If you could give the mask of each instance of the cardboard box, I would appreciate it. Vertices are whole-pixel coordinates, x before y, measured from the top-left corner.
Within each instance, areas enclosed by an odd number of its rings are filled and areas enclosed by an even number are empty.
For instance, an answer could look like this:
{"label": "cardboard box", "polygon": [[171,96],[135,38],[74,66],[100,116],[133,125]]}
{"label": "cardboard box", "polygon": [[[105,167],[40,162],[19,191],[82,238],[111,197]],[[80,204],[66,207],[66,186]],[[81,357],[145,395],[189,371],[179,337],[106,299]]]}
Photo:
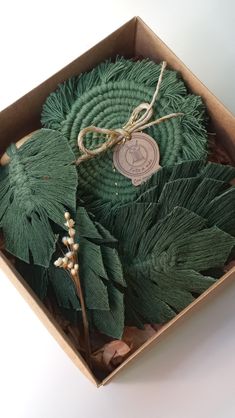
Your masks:
{"label": "cardboard box", "polygon": [[[188,87],[191,91],[203,97],[211,120],[211,128],[217,134],[217,138],[223,143],[223,147],[235,158],[235,118],[174,54],[148,27],[139,17],[135,17],[80,57],[0,113],[0,152],[3,152],[9,143],[18,140],[28,133],[40,127],[40,117],[42,106],[48,94],[56,89],[57,84],[72,76],[88,70],[107,58],[122,55],[126,57],[142,56],[148,57],[157,62],[166,60],[169,67],[179,71]],[[235,268],[232,269],[172,320],[168,323],[154,336],[135,352],[114,371],[102,381],[97,380],[71,342],[42,303],[38,299],[19,274],[3,254],[0,254],[0,267],[25,299],[64,350],[78,367],[95,385],[99,386],[107,383],[125,366],[142,352],[151,344],[158,342],[162,336],[203,303],[235,278]]]}

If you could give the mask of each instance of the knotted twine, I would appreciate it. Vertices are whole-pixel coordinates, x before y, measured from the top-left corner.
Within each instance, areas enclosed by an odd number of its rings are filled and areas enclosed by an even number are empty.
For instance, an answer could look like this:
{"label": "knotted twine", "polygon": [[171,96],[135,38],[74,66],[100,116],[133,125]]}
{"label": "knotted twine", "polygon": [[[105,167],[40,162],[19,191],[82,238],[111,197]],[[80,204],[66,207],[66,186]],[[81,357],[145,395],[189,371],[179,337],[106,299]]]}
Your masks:
{"label": "knotted twine", "polygon": [[[103,153],[121,143],[131,139],[131,133],[142,131],[154,125],[157,125],[169,119],[185,115],[181,112],[173,113],[164,116],[153,121],[149,122],[153,114],[153,106],[157,98],[162,80],[164,71],[167,65],[166,61],[163,61],[159,78],[152,99],[150,103],[142,103],[133,110],[129,119],[122,128],[112,129],[101,128],[92,125],[84,128],[79,132],[77,140],[78,145],[81,155],[76,162],[76,166],[83,162],[91,159]],[[98,147],[93,149],[88,149],[84,144],[84,136],[90,132],[107,135],[107,140]]]}
{"label": "knotted twine", "polygon": [[[134,108],[144,102],[151,102],[161,71],[162,66],[148,59],[135,61],[126,59],[122,57],[117,57],[114,61],[110,59],[103,62],[89,71],[66,80],[58,86],[56,90],[50,94],[43,106],[41,121],[43,126],[51,129],[60,131],[68,140],[77,160],[81,155],[77,141],[79,132],[84,128],[92,125],[113,130],[124,126]],[[206,158],[207,152],[207,140],[205,107],[201,97],[189,93],[179,73],[166,67],[157,100],[153,107],[153,119],[175,112],[185,113],[183,117],[169,119],[166,123],[151,126],[144,131],[152,137],[158,144],[161,156],[160,163],[162,167],[178,164],[184,161]],[[97,158],[92,158],[77,166],[78,176],[78,196],[87,204],[96,201],[99,207],[105,202],[110,202],[111,206],[119,202],[129,202],[135,197],[136,188],[131,181],[114,168],[113,155],[114,149],[109,149]],[[84,138],[84,145],[93,150],[108,139],[106,135],[89,132]]]}

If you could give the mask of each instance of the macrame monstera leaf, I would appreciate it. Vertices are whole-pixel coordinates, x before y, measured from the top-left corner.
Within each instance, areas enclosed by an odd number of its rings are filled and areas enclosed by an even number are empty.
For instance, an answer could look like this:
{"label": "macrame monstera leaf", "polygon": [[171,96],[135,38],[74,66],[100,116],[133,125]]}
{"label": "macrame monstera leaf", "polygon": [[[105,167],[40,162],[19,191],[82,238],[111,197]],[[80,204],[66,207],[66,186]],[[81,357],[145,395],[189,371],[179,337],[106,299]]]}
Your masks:
{"label": "macrame monstera leaf", "polygon": [[18,150],[13,143],[7,150],[10,160],[9,165],[0,168],[0,227],[2,227],[5,239],[5,246],[8,251],[23,261],[47,267],[54,251],[57,238],[53,230],[52,224],[64,228],[64,220],[63,215],[66,209],[75,213],[76,201],[77,171],[73,163],[74,155],[65,137],[59,132],[47,129],[42,129],[32,135]]}
{"label": "macrame monstera leaf", "polygon": [[[129,118],[133,109],[141,103],[151,101],[160,74],[161,66],[148,59],[137,61],[128,60],[118,57],[114,63],[109,60],[102,63],[89,72],[68,80],[58,86],[57,90],[49,96],[44,105],[41,119],[43,126],[61,131],[68,139],[77,157],[79,153],[77,145],[77,137],[82,128],[92,125],[109,129],[121,128]],[[205,128],[205,110],[201,98],[187,93],[186,87],[176,71],[165,70],[158,97],[154,107],[154,112],[152,120],[174,112],[183,112],[184,116],[178,117],[147,129],[146,132],[158,143],[160,150],[160,166],[168,166],[186,160],[200,159],[206,156],[207,148],[207,136]],[[85,201],[97,199],[101,202],[105,201],[116,202],[126,202],[131,200],[135,193],[135,189],[131,181],[114,169],[113,162],[113,150],[110,150],[103,155],[82,163],[78,167],[79,178],[78,188],[79,194]],[[101,135],[90,133],[84,139],[85,147],[94,149],[106,139]]]}
{"label": "macrame monstera leaf", "polygon": [[[93,217],[89,215],[83,207],[78,207],[75,227],[76,229],[76,241],[79,241],[79,250],[78,257],[80,278],[84,294],[87,312],[91,328],[98,329],[100,332],[115,338],[121,338],[123,331],[124,319],[123,289],[126,285],[123,276],[122,268],[117,251],[114,247],[115,240],[106,229],[93,220]],[[18,260],[17,265],[18,269],[39,297],[46,297],[48,285],[51,288],[59,306],[62,310],[64,315],[70,320],[79,321],[81,309],[79,300],[76,293],[76,289],[72,279],[68,271],[54,266],[52,261],[48,269],[26,264]]]}
{"label": "macrame monstera leaf", "polygon": [[146,183],[139,188],[135,201],[112,209],[101,220],[119,241],[119,253],[123,266],[124,274],[127,284],[125,296],[126,323],[141,327],[145,322],[150,323],[154,322],[163,323],[172,318],[215,282],[215,278],[208,276],[203,272],[219,267],[223,268],[235,244],[235,207],[235,188],[229,185],[228,181],[235,177],[235,169],[214,164],[204,166],[201,161],[184,163],[180,166],[162,169]]}

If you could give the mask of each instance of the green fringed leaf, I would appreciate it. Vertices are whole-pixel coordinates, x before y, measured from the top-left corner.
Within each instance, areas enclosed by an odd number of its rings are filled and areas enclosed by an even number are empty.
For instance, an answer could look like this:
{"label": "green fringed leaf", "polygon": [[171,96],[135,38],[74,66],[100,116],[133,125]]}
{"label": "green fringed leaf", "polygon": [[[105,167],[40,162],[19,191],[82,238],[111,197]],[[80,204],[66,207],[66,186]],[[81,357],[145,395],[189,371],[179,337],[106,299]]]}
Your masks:
{"label": "green fringed leaf", "polygon": [[102,279],[109,280],[103,263],[102,253],[100,247],[91,242],[83,240],[85,241],[81,241],[80,246],[78,259],[80,267],[80,278],[84,289],[85,299],[86,305],[88,309],[92,309],[109,310],[109,305],[107,288]]}
{"label": "green fringed leaf", "polygon": [[[202,273],[208,271],[212,274],[218,268],[222,269],[235,245],[235,239],[231,234],[235,234],[235,216],[234,218],[235,198],[234,187],[228,185],[227,181],[232,177],[233,169],[221,170],[219,165],[211,165],[207,170],[201,161],[194,161],[175,166],[161,169],[147,182],[137,190],[135,201],[128,204],[116,206],[110,211],[109,216],[101,220],[115,236],[119,242],[118,247],[123,266],[124,274],[127,285],[125,292],[125,306],[126,324],[141,327],[146,323],[157,322],[163,323],[167,321],[193,301],[195,297],[203,292],[214,283],[217,277],[212,277]],[[211,173],[212,179],[206,176]]]}
{"label": "green fringed leaf", "polygon": [[101,240],[102,236],[97,229],[97,228],[94,222],[88,214],[88,213],[84,207],[80,206],[77,208],[76,217],[76,225],[77,235],[78,239],[84,238],[89,239],[93,240],[91,241],[97,240]]}
{"label": "green fringed leaf", "polygon": [[[211,201],[229,187],[223,182],[218,180],[203,178],[179,178],[179,179],[166,183],[159,198],[159,204],[160,208],[159,213],[159,217],[163,217],[177,206],[182,206],[203,216],[204,213]],[[146,193],[141,196],[143,201],[145,197]]]}
{"label": "green fringed leaf", "polygon": [[108,247],[109,246],[102,246],[101,250],[104,264],[108,278],[114,282],[115,282],[124,287],[127,285],[123,276],[122,266],[116,249]]}
{"label": "green fringed leaf", "polygon": [[[138,250],[138,254],[137,258],[133,260],[125,258],[124,271],[126,275],[128,286],[126,293],[126,303],[131,305],[138,319],[137,326],[140,321],[150,321],[158,322],[160,317],[164,317],[165,305],[171,307],[175,312],[179,312],[194,300],[192,293],[201,293],[214,283],[214,279],[210,277],[206,277],[197,272],[197,270],[204,270],[213,266],[220,265],[225,263],[231,250],[235,243],[235,239],[217,228],[209,229],[205,229],[205,220],[197,215],[185,209],[178,207],[170,214],[151,229],[155,232],[155,243],[149,244],[150,240],[148,235],[142,237],[141,245]],[[157,314],[151,304],[155,302],[149,300],[150,308],[146,312],[145,300],[141,294],[145,291],[140,286],[144,286],[146,292],[150,292],[151,287],[151,296],[162,301],[158,303],[159,310]],[[134,301],[138,299],[138,308],[134,306]],[[147,282],[153,282],[157,285],[155,287]],[[135,299],[132,293],[136,295]],[[143,247],[146,245],[147,249]]]}
{"label": "green fringed leaf", "polygon": [[188,161],[169,167],[168,172],[170,172],[170,174],[169,181],[173,181],[182,178],[190,178],[197,177],[198,175],[205,166],[205,162],[202,160],[191,160],[193,161]]}
{"label": "green fringed leaf", "polygon": [[147,233],[142,236],[138,250],[138,254],[141,258],[145,258],[148,254],[153,252],[156,256],[160,255],[167,249],[168,249],[171,243],[181,239],[182,235],[186,233],[191,234],[201,230],[206,224],[205,220],[201,217],[191,212],[184,208],[180,207],[176,207],[169,215],[162,219],[154,225],[152,227]]}
{"label": "green fringed leaf", "polygon": [[[150,189],[147,188],[148,182],[144,183],[137,192],[136,198],[136,202],[149,203],[153,202],[159,204],[158,213],[158,217],[163,217],[177,206],[182,206],[190,210],[207,219],[209,227],[215,224],[229,234],[235,235],[235,188],[228,185],[227,181],[231,180],[234,176],[235,168],[228,166],[223,166],[213,163],[209,163],[203,166],[201,161],[186,162],[174,167],[167,167],[168,177],[159,173],[166,171],[166,167],[160,170],[151,178]],[[165,179],[165,183],[158,184],[158,177]],[[180,171],[188,175],[185,179]],[[210,174],[212,178],[207,178],[206,173]]]}
{"label": "green fringed leaf", "polygon": [[228,182],[235,178],[235,168],[231,166],[227,165],[218,164],[210,162],[208,164],[203,167],[201,174],[202,176],[219,180],[226,182]]}
{"label": "green fringed leaf", "polygon": [[218,228],[220,228],[230,234],[235,235],[235,187],[230,187],[227,191],[220,195],[214,198],[210,203],[204,210],[203,216],[207,217],[208,221],[210,225],[216,224]]}
{"label": "green fringed leaf", "polygon": [[195,300],[191,293],[184,289],[181,289],[175,286],[171,288],[162,286],[162,287],[158,288],[158,289],[157,293],[160,300],[163,301],[172,308],[178,313],[179,312],[185,308],[191,303]]}
{"label": "green fringed leaf", "polygon": [[8,149],[10,160],[7,169],[0,167],[0,225],[3,229],[5,240],[6,249],[20,259],[28,263],[31,261],[35,264],[47,267],[54,251],[57,237],[54,233],[50,220],[63,229],[64,225],[63,215],[66,209],[73,213],[75,211],[77,178],[76,167],[72,164],[74,156],[66,140],[60,133],[46,129],[42,129],[32,135],[18,150],[13,143]]}
{"label": "green fringed leaf", "polygon": [[93,242],[98,245],[103,244],[115,245],[117,241],[103,225],[96,221],[94,215],[88,213],[84,207],[80,206],[77,209],[76,217],[77,231],[77,236],[76,236],[78,240],[85,239],[89,240]]}
{"label": "green fringed leaf", "polygon": [[97,329],[102,333],[110,336],[117,339],[121,339],[123,333],[124,325],[124,313],[123,294],[118,290],[110,282],[107,287],[108,291],[109,299],[110,311],[96,310],[92,310],[91,314],[92,318],[92,322]]}
{"label": "green fringed leaf", "polygon": [[185,207],[186,207],[191,210],[196,212],[198,214],[203,216],[205,209],[214,198],[221,193],[227,188],[227,185],[222,181],[217,180],[213,179],[203,178],[194,193],[192,194],[190,199],[185,203]]}
{"label": "green fringed leaf", "polygon": [[95,222],[96,227],[100,234],[102,238],[100,239],[102,240],[97,239],[94,241],[98,244],[100,243],[104,244],[108,244],[109,246],[113,247],[117,246],[117,242],[116,238],[113,237],[107,229],[103,227],[103,225],[98,222]]}
{"label": "green fringed leaf", "polygon": [[152,280],[160,286],[158,287],[168,288],[172,289],[177,288],[182,289],[195,294],[200,294],[217,281],[213,277],[205,276],[193,270],[184,270],[174,265],[174,268],[164,272],[164,273],[154,270],[151,271],[150,278]]}
{"label": "green fringed leaf", "polygon": [[193,161],[195,160],[181,163],[173,166],[167,167],[163,167],[151,176],[150,179],[145,182],[141,185],[137,191],[136,197],[136,201],[147,202],[158,202],[159,198],[166,183],[172,182],[176,180],[183,179],[187,180],[190,178],[197,177],[202,169],[204,168],[204,161],[200,160]]}
{"label": "green fringed leaf", "polygon": [[[86,253],[87,261],[87,268],[90,268],[97,273],[97,275],[105,279],[109,279],[115,281],[120,284],[125,286],[121,264],[116,249],[112,247],[117,241],[110,233],[110,232],[99,223],[94,221],[94,216],[88,214],[85,208],[79,207],[77,211],[77,228],[81,243],[81,249],[85,245],[84,253]],[[88,260],[90,250],[93,254],[94,265]],[[95,245],[90,245],[84,238],[92,241]],[[81,259],[81,252],[80,257]]]}
{"label": "green fringed leaf", "polygon": [[75,286],[73,281],[68,271],[64,270],[65,269],[54,267],[52,264],[49,269],[49,275],[50,283],[55,294],[58,305],[63,308],[77,310],[81,310],[80,303],[77,295]]}
{"label": "green fringed leaf", "polygon": [[113,210],[114,214],[110,213],[110,216],[107,223],[112,233],[120,242],[125,243],[125,248],[124,252],[127,252],[131,257],[135,257],[142,237],[148,230],[154,222],[154,215],[156,211],[156,205],[147,203],[133,203],[122,206],[116,210]]}
{"label": "green fringed leaf", "polygon": [[121,264],[117,251],[114,247],[116,240],[107,229],[93,219],[92,215],[89,215],[84,208],[78,208],[77,215],[77,222],[80,239],[79,261],[80,267],[80,277],[84,292],[86,305],[89,311],[90,323],[91,327],[98,329],[100,332],[115,338],[121,338],[124,326],[124,313],[123,296],[122,292],[115,287],[114,282],[121,286],[125,286],[125,282]]}
{"label": "green fringed leaf", "polygon": [[170,250],[172,253],[172,257],[177,257],[177,264],[180,268],[187,269],[193,269],[197,271],[202,271],[207,269],[225,264],[235,244],[235,238],[216,227],[212,227],[198,232],[192,235],[186,234],[179,239],[172,243]]}
{"label": "green fringed leaf", "polygon": [[47,294],[47,290],[49,281],[49,277],[47,269],[34,265],[25,263],[22,261],[18,259],[16,259],[16,263],[15,267],[19,272],[27,283],[41,300],[44,300]]}
{"label": "green fringed leaf", "polygon": [[161,206],[161,216],[164,217],[170,212],[177,206],[183,206],[188,205],[193,194],[200,183],[200,179],[196,178],[189,178],[185,179],[178,179],[174,181],[170,181],[166,183],[159,199],[159,203]]}
{"label": "green fringed leaf", "polygon": [[[140,185],[136,192],[136,197],[137,201],[148,202],[157,202],[164,186],[165,184],[169,179],[171,175],[171,171],[172,167],[162,167],[155,173],[150,177],[150,179]],[[181,163],[180,166],[182,165]]]}
{"label": "green fringed leaf", "polygon": [[[149,280],[144,280],[141,272],[136,271],[135,276],[126,276],[128,286],[125,293],[125,306],[127,310],[127,323],[130,325],[142,326],[147,323],[164,323],[171,319],[175,316],[175,312],[169,305],[159,298],[158,288],[159,287]],[[135,322],[130,322],[131,317],[137,319]]]}
{"label": "green fringed leaf", "polygon": [[[191,178],[198,178],[198,184],[204,186],[205,184],[205,190],[210,191],[206,181],[211,182],[211,185],[218,185],[217,195],[222,190],[229,186],[225,183],[231,180],[235,177],[235,168],[230,166],[223,166],[219,164],[211,163],[205,164],[203,160],[188,161],[169,167],[164,167],[159,170],[147,181],[141,185],[137,191],[136,197],[137,201],[147,202],[158,201],[164,187],[167,183],[167,188],[169,183],[177,180],[178,183],[170,183],[171,187],[175,185],[182,188],[184,184],[188,184]],[[195,194],[197,197],[198,190],[195,188]],[[190,201],[186,194],[186,201]],[[224,185],[220,190],[219,186],[223,184]],[[187,182],[182,182],[179,181],[183,179]],[[168,189],[163,192],[165,193],[170,189]],[[197,180],[195,180],[195,184],[197,184]],[[180,203],[182,207],[182,201]],[[189,206],[188,209],[192,209]],[[176,198],[180,195],[178,194]]]}
{"label": "green fringed leaf", "polygon": [[25,211],[17,206],[16,202],[13,202],[7,212],[6,212],[2,222],[3,233],[5,238],[5,246],[6,250],[16,256],[21,260],[29,263],[32,257],[33,261],[36,265],[47,266],[54,252],[57,239],[57,236],[53,232],[48,218],[42,210],[38,209],[37,213],[32,213],[28,219],[25,215]]}
{"label": "green fringed leaf", "polygon": [[[76,217],[75,229],[76,231],[76,240],[79,240],[78,262],[80,267],[79,272],[82,288],[84,293],[84,297],[91,328],[96,328],[101,332],[116,338],[122,334],[124,323],[124,316],[123,295],[120,289],[125,285],[121,263],[117,251],[114,247],[116,240],[104,227],[94,220],[94,216],[87,213],[86,209],[82,207],[78,207]],[[63,312],[71,320],[77,318],[76,314],[72,312],[73,308],[71,305],[71,309]],[[119,289],[115,288],[115,283],[118,285]]]}
{"label": "green fringed leaf", "polygon": [[[88,214],[85,208],[78,207],[76,221],[74,228],[76,232],[75,242],[79,239],[78,261],[80,266],[79,271],[79,275],[84,296],[85,303],[91,329],[94,328],[114,338],[120,338],[122,334],[124,325],[124,313],[123,294],[122,289],[125,285],[121,263],[117,251],[114,247],[116,240],[104,227],[94,220],[94,216]],[[81,308],[79,299],[74,282],[68,270],[61,268],[55,267],[53,263],[55,257],[53,257],[48,268],[24,263],[17,259],[17,268],[42,300],[48,293],[54,295],[61,312],[70,322],[77,323],[82,321],[81,314]],[[56,256],[63,254],[63,243],[58,243]]]}

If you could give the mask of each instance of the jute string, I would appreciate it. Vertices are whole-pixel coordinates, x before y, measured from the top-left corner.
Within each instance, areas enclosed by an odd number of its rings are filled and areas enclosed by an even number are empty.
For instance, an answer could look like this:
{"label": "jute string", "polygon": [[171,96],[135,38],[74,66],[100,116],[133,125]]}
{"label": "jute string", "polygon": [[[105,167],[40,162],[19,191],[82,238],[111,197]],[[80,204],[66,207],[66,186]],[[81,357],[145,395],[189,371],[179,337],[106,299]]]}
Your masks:
{"label": "jute string", "polygon": [[[79,132],[77,141],[81,156],[77,159],[76,164],[78,165],[82,162],[93,158],[105,152],[111,148],[122,142],[125,143],[126,140],[130,140],[132,132],[142,131],[147,128],[173,118],[184,115],[181,112],[169,114],[155,120],[149,122],[153,114],[153,107],[158,95],[163,76],[167,63],[163,61],[160,74],[154,94],[150,103],[142,103],[133,110],[129,119],[122,128],[119,128],[114,130],[97,127],[92,125],[84,128]],[[84,144],[84,136],[90,132],[106,135],[107,139],[106,141],[97,147],[89,150]]]}

